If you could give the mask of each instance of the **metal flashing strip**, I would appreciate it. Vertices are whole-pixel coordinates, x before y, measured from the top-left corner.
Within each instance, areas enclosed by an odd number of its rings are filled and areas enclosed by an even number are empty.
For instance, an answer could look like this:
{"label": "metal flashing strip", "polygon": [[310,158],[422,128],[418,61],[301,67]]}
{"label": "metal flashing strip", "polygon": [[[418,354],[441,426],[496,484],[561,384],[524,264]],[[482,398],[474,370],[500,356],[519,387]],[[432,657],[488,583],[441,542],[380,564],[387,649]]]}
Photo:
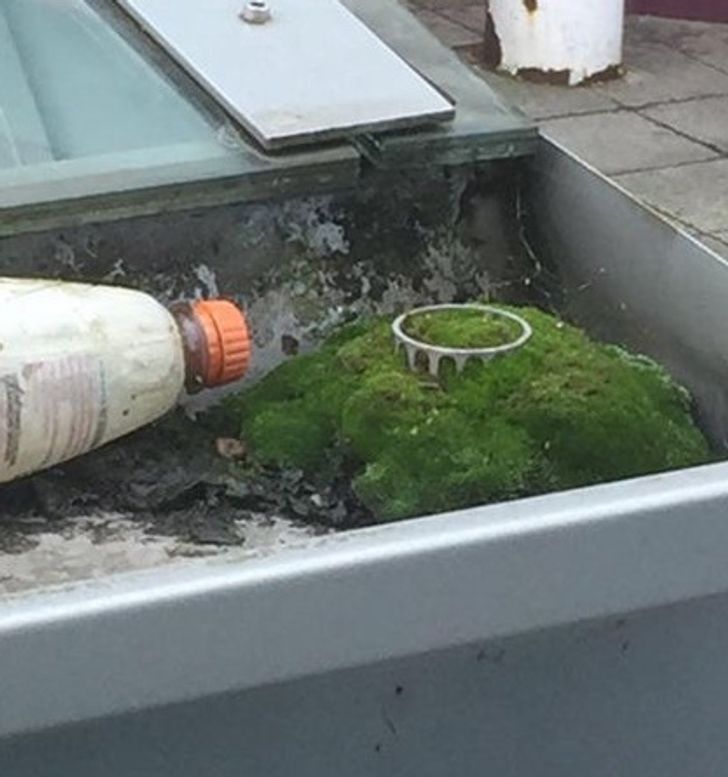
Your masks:
{"label": "metal flashing strip", "polygon": [[728,464],[721,464],[341,534],[263,558],[191,563],[79,585],[57,593],[45,592],[3,601],[0,613],[0,690],[0,738],[225,693],[572,623],[728,592],[727,548]]}
{"label": "metal flashing strip", "polygon": [[243,5],[237,0],[177,0],[116,0],[137,22],[268,150],[340,138],[349,138],[354,134],[430,124],[451,119],[456,115],[450,100],[423,78],[338,0],[318,0],[314,3],[304,3],[299,0],[272,0],[269,22],[248,24],[243,18]]}

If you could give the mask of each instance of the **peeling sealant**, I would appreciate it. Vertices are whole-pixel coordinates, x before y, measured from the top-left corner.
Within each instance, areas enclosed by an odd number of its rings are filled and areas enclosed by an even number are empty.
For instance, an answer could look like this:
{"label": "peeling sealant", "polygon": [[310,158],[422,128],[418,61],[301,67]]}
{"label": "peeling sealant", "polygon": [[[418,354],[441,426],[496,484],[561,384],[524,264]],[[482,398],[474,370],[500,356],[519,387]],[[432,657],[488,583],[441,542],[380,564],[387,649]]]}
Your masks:
{"label": "peeling sealant", "polygon": [[[148,291],[165,304],[182,299],[221,294],[235,299],[245,307],[254,329],[255,355],[249,380],[256,380],[291,355],[290,343],[295,341],[301,353],[314,347],[336,327],[360,315],[390,315],[410,306],[490,295],[503,281],[502,274],[512,252],[503,222],[509,218],[502,205],[508,197],[497,166],[486,165],[476,173],[472,167],[429,171],[371,172],[356,191],[326,196],[303,197],[275,203],[258,203],[100,225],[5,239],[0,246],[0,274],[39,275],[75,280],[118,282]],[[216,400],[223,391],[197,396],[186,405],[191,413]]]}

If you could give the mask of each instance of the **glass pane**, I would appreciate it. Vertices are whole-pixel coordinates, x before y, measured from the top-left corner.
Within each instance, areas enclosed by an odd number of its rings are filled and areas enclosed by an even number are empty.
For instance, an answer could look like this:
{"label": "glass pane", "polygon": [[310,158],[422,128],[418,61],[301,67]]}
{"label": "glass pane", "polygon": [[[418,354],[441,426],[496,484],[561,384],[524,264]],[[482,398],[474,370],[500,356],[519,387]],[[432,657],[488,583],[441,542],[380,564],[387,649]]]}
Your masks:
{"label": "glass pane", "polygon": [[155,167],[174,164],[179,174],[181,164],[189,160],[199,175],[201,162],[210,161],[218,171],[221,159],[237,157],[241,150],[224,141],[224,119],[215,118],[185,96],[166,74],[131,46],[114,27],[85,0],[0,0],[0,195],[13,185],[65,178],[74,178],[134,170],[138,180],[140,170],[153,174]]}

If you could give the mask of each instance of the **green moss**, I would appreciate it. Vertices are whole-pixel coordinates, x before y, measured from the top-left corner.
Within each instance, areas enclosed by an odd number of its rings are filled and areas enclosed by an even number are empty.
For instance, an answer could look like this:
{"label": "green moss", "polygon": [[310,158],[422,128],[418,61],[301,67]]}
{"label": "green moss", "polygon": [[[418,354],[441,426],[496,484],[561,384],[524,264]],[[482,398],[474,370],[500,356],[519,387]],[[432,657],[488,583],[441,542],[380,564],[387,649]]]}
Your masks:
{"label": "green moss", "polygon": [[509,318],[488,312],[469,309],[459,310],[447,310],[426,312],[412,316],[406,322],[405,333],[422,343],[454,348],[489,348],[508,344],[518,339],[523,332],[517,322]]}
{"label": "green moss", "polygon": [[691,420],[688,396],[653,362],[589,340],[584,333],[536,310],[520,309],[533,328],[533,338],[516,353],[484,364],[472,360],[461,374],[445,371],[438,380],[408,371],[394,348],[388,321],[377,320],[342,331],[315,354],[299,357],[284,364],[251,390],[228,401],[225,411],[237,419],[255,461],[303,468],[310,473],[331,471],[343,457],[356,472],[354,486],[359,496],[379,520],[389,520],[645,474],[702,463],[711,459],[706,442]]}

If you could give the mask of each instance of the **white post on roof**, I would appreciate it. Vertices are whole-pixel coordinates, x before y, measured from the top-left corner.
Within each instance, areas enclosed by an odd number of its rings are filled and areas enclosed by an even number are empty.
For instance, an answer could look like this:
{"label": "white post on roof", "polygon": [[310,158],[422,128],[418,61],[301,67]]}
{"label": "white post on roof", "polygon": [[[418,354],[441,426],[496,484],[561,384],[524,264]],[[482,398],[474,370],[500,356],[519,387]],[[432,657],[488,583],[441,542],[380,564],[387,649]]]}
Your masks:
{"label": "white post on roof", "polygon": [[576,85],[588,80],[613,77],[619,74],[622,57],[624,0],[489,0],[489,26],[488,35],[489,57],[498,68],[523,77],[547,82]]}

